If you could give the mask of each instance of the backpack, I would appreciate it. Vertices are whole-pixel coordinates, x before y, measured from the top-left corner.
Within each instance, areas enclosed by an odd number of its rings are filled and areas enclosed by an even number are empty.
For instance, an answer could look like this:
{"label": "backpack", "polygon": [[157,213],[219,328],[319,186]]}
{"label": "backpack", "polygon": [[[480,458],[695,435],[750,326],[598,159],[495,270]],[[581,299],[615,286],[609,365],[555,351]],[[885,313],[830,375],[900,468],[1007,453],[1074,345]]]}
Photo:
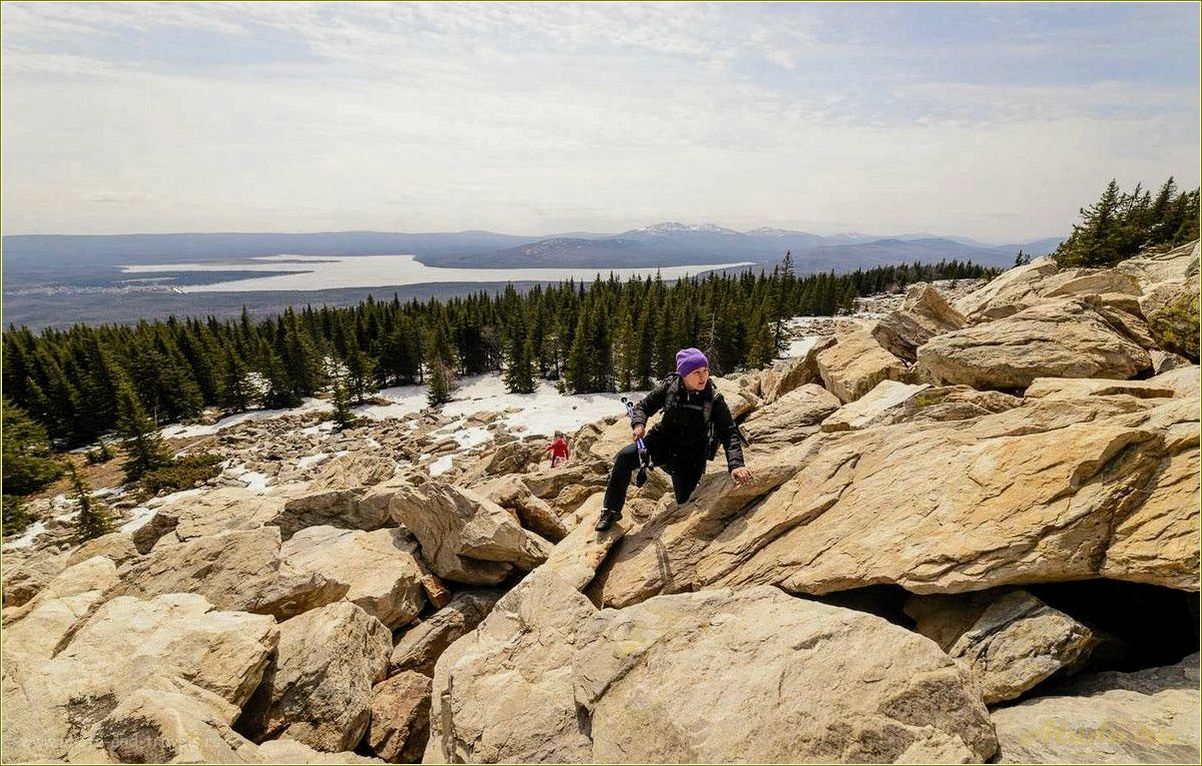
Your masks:
{"label": "backpack", "polygon": [[[722,394],[718,392],[711,380],[707,385],[713,388],[713,395],[701,405],[680,403],[680,393],[681,377],[673,372],[670,376],[672,380],[667,392],[664,405],[664,411],[677,407],[698,410],[702,411],[704,425],[706,429],[707,438],[706,461],[713,460],[717,454],[721,441],[716,434],[712,420],[712,408],[715,401],[724,401]],[[750,444],[736,422],[735,426],[740,441],[745,445]]]}

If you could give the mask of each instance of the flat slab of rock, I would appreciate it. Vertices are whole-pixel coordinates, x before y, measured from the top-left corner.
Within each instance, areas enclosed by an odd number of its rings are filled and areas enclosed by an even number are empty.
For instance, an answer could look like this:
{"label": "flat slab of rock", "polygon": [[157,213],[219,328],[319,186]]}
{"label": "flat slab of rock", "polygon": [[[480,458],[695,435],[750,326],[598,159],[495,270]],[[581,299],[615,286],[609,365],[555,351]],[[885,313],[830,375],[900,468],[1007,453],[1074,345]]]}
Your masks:
{"label": "flat slab of rock", "polygon": [[908,384],[885,379],[862,397],[845,405],[825,419],[821,425],[822,430],[830,432],[837,431],[859,430],[876,425],[888,425],[906,415],[905,402],[932,387],[928,384]]}
{"label": "flat slab of rock", "polygon": [[408,623],[420,613],[426,602],[422,583],[423,567],[418,559],[416,543],[406,531],[394,528],[369,532],[324,526],[303,528],[281,546],[281,556],[284,563],[294,571],[303,574],[318,573],[328,582],[346,587],[344,598],[358,605],[392,629]]}
{"label": "flat slab of rock", "polygon": [[1170,398],[1176,394],[1172,386],[1160,385],[1149,380],[1124,380],[1120,381],[1094,378],[1036,378],[1024,392],[1024,396],[1030,398],[1063,399],[1075,399],[1090,396],[1130,395],[1140,398]]}
{"label": "flat slab of rock", "polygon": [[1039,377],[1127,379],[1151,367],[1151,359],[1145,349],[1113,328],[1089,302],[1075,298],[1065,298],[1042,303],[1005,318],[937,336],[918,349],[918,363],[924,374],[940,382],[967,385],[981,389],[1022,389]]}
{"label": "flat slab of rock", "polygon": [[1059,671],[1077,665],[1086,658],[1096,642],[1091,630],[1068,615],[1047,605],[1025,590],[1005,592],[990,591],[956,596],[913,596],[906,606],[906,612],[917,620],[917,631],[936,641],[951,657],[964,661],[981,682],[984,701],[988,704],[1014,699]]}
{"label": "flat slab of rock", "polygon": [[344,601],[311,611],[281,623],[277,656],[245,710],[239,726],[257,741],[287,736],[323,752],[338,752],[353,749],[365,734],[370,720],[372,686],[386,678],[391,636],[386,626],[354,604]]}
{"label": "flat slab of rock", "polygon": [[1198,763],[1200,755],[1199,736],[1199,655],[1194,653],[1176,665],[1128,673],[1109,672],[1080,677],[1062,686],[1054,696],[1040,697],[992,712],[1000,748],[1000,763]]}

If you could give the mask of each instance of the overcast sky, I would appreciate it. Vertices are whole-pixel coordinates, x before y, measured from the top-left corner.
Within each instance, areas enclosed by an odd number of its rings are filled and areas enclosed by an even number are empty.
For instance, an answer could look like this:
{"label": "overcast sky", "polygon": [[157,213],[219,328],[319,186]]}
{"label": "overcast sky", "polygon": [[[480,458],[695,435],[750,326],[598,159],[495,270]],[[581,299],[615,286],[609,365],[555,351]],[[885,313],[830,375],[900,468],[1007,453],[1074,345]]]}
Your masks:
{"label": "overcast sky", "polygon": [[95,4],[5,2],[2,7],[3,226],[5,234],[337,230],[440,231],[483,229],[519,234],[622,230],[661,221],[880,233],[930,231],[1004,242],[1064,233],[1109,179],[1155,185],[1172,173],[1190,189],[1199,182],[1199,9],[1197,3],[1097,5],[528,4],[167,3]]}

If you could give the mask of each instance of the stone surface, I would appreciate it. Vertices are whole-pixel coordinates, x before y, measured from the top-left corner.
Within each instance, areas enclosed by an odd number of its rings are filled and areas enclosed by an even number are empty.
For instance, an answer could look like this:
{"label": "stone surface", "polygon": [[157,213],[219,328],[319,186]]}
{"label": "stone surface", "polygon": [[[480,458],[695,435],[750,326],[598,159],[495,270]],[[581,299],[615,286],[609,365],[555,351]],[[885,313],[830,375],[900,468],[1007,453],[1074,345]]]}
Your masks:
{"label": "stone surface", "polygon": [[595,602],[622,608],[659,593],[671,593],[690,589],[695,578],[694,568],[708,541],[724,529],[731,519],[757,500],[771,493],[795,474],[808,450],[807,442],[800,446],[778,448],[754,462],[756,481],[750,485],[736,486],[725,473],[710,473],[703,477],[692,498],[684,504],[669,503],[646,522],[626,533],[600,571],[589,592]]}
{"label": "stone surface", "polygon": [[318,573],[293,572],[280,558],[280,530],[275,527],[260,527],[255,529],[212,535],[158,549],[119,570],[120,581],[107,596],[130,595],[146,598],[168,593],[194,593],[202,595],[218,608],[274,615],[282,619],[334,601],[346,595],[346,585],[328,581]]}
{"label": "stone surface", "polygon": [[885,349],[899,358],[911,362],[915,361],[915,350],[936,335],[963,328],[968,321],[957,309],[953,308],[935,288],[925,283],[916,283],[908,288],[901,307],[879,320],[872,329],[872,335]]}
{"label": "stone surface", "polygon": [[318,573],[329,583],[345,588],[344,598],[358,605],[392,630],[415,619],[425,605],[421,565],[417,557],[417,545],[408,533],[399,529],[384,529],[368,532],[323,526],[303,528],[281,546],[281,557],[285,565],[300,574]]}
{"label": "stone surface", "polygon": [[516,476],[504,476],[478,488],[480,494],[504,508],[514,512],[523,526],[551,542],[557,542],[565,537],[569,530],[551,505],[533,494],[527,485]]}
{"label": "stone surface", "polygon": [[813,383],[798,387],[749,415],[743,424],[743,430],[748,439],[757,444],[797,443],[818,430],[821,422],[841,406],[839,399],[821,386]]}
{"label": "stone surface", "polygon": [[428,618],[405,631],[395,644],[391,656],[391,672],[415,671],[431,676],[438,658],[449,645],[475,628],[485,617],[502,594],[498,591],[478,590],[467,590],[456,594],[449,604]]}
{"label": "stone surface", "polygon": [[1125,380],[1121,381],[1090,378],[1036,378],[1024,392],[1024,396],[1028,398],[1061,399],[1077,399],[1090,396],[1130,395],[1139,398],[1169,398],[1176,394],[1171,386],[1162,385],[1146,380]]}
{"label": "stone surface", "polygon": [[118,532],[113,532],[86,542],[70,554],[67,560],[67,566],[72,566],[97,555],[105,556],[119,566],[131,560],[135,559],[140,555],[135,546],[130,534]]}
{"label": "stone surface", "polygon": [[371,703],[371,721],[366,741],[373,752],[385,761],[392,763],[414,763],[420,761],[428,741],[431,686],[431,677],[407,670],[374,686]]}
{"label": "stone surface", "polygon": [[1196,365],[1189,365],[1159,374],[1150,378],[1146,382],[1151,385],[1168,387],[1174,391],[1174,395],[1178,397],[1198,399],[1200,394],[1200,368]]}
{"label": "stone surface", "polygon": [[103,556],[96,556],[68,567],[51,581],[29,601],[22,606],[4,608],[3,621],[5,639],[4,654],[6,659],[20,654],[49,659],[53,656],[55,649],[79,619],[87,615],[90,609],[117,581],[116,568],[111,560]]}
{"label": "stone surface", "polygon": [[1043,696],[992,712],[1003,763],[1197,763],[1199,759],[1199,656],[1195,652],[1176,665],[1128,673],[1108,672],[1080,677],[1064,685],[1054,696]]}
{"label": "stone surface", "polygon": [[906,413],[905,402],[932,387],[928,384],[908,384],[885,379],[862,397],[845,405],[821,422],[821,430],[830,432],[839,431],[859,430],[873,426],[888,425],[901,419]]}
{"label": "stone surface", "polygon": [[947,383],[968,385],[975,388],[1022,389],[1039,377],[1098,378],[1127,379],[1152,366],[1146,350],[1111,327],[1091,304],[1079,298],[1066,298],[1039,304],[1006,318],[970,327],[935,337],[918,349],[918,364],[930,378]]}
{"label": "stone surface", "polygon": [[903,380],[908,375],[903,361],[888,351],[864,328],[845,328],[837,333],[837,342],[832,346],[818,353],[816,359],[823,385],[843,403],[854,401],[868,392],[882,380]]}
{"label": "stone surface", "polygon": [[1196,590],[1197,536],[1197,510],[1178,499],[1198,483],[1184,463],[1167,475],[1164,460],[1188,460],[1190,432],[1197,433],[1198,403],[1174,398],[1156,406],[1128,397],[1094,397],[1068,401],[1035,400],[1018,408],[965,421],[904,424],[855,432],[815,435],[799,446],[774,453],[781,470],[771,480],[765,464],[754,462],[765,485],[741,497],[706,489],[705,478],[696,499],[630,532],[595,583],[605,604],[623,606],[659,593],[708,587],[777,584],[793,592],[819,594],[889,582],[916,593],[953,593],[1019,583],[1109,576]]}
{"label": "stone surface", "polygon": [[495,584],[505,578],[513,567],[530,569],[542,562],[551,548],[549,542],[522,528],[513,516],[494,503],[468,490],[431,480],[419,487],[412,487],[395,495],[389,509],[396,520],[416,535],[421,545],[422,558],[434,573],[443,578],[470,585]]}
{"label": "stone surface", "polygon": [[318,751],[300,742],[287,738],[281,738],[276,740],[269,740],[258,745],[254,753],[259,763],[271,764],[380,764],[385,763],[382,759],[360,756],[352,752],[326,753]]}
{"label": "stone surface", "polygon": [[16,563],[11,555],[6,553],[3,582],[3,608],[19,606],[27,602],[48,583],[66,568],[70,556],[65,553],[35,552]]}
{"label": "stone surface", "polygon": [[364,491],[356,489],[333,489],[303,495],[289,500],[277,514],[266,523],[280,527],[284,540],[289,538],[303,528],[320,525],[371,531],[394,525],[382,504],[363,501]]}
{"label": "stone surface", "polygon": [[759,396],[765,405],[770,404],[800,387],[820,380],[817,364],[817,353],[834,344],[836,339],[832,336],[826,336],[819,339],[800,357],[782,360],[762,371],[754,380],[754,385],[744,386],[741,380],[740,385],[747,389],[750,394]]}
{"label": "stone surface", "polygon": [[913,596],[906,605],[906,612],[917,621],[917,631],[937,642],[949,656],[965,662],[980,681],[984,701],[988,704],[1014,699],[1059,671],[1076,666],[1086,658],[1097,641],[1091,630],[1068,615],[1047,605],[1026,591],[990,591],[954,596]]}
{"label": "stone surface", "polygon": [[972,323],[1003,318],[1019,312],[1038,299],[1037,285],[1046,278],[1058,272],[1058,266],[1047,256],[1033,260],[1030,264],[1007,270],[981,288],[953,302],[953,306]]}
{"label": "stone surface", "polygon": [[871,615],[789,597],[770,587],[736,593],[722,590],[657,597],[628,609],[599,611],[570,584],[539,569],[503,598],[477,631],[453,645],[439,662],[435,673],[431,736],[424,762],[711,762],[734,758],[751,762],[800,761],[964,761],[988,759],[996,747],[987,712],[969,674],[925,639]]}
{"label": "stone surface", "polygon": [[195,694],[201,701],[219,699],[221,704],[204,706],[217,714],[225,725],[230,725],[259,682],[279,639],[279,630],[270,616],[218,611],[200,595],[176,593],[146,600],[125,596],[101,604],[62,637],[52,658],[25,653],[5,656],[2,694],[5,701],[20,700],[20,704],[6,705],[3,720],[4,759],[9,762],[63,759],[71,747],[92,737],[101,722],[127,700],[137,700],[139,690],[187,691],[194,687],[207,692]]}
{"label": "stone surface", "polygon": [[389,481],[396,473],[396,463],[391,459],[380,456],[349,454],[334,457],[323,464],[317,476],[312,479],[309,485],[309,492],[314,493],[333,490],[354,489],[373,486]]}
{"label": "stone surface", "polygon": [[372,686],[386,677],[391,638],[387,627],[354,604],[343,601],[310,611],[281,623],[277,656],[264,675],[262,683],[246,707],[238,726],[257,741],[287,736],[326,753],[353,749],[362,738],[369,724]]}

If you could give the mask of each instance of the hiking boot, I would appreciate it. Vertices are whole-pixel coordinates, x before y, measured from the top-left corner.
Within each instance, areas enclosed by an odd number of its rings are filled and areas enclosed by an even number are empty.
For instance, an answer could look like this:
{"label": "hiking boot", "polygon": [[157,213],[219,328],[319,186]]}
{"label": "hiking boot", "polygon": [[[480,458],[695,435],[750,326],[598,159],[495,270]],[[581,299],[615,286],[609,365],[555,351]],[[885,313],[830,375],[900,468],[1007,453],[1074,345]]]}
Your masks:
{"label": "hiking boot", "polygon": [[617,521],[622,517],[621,511],[614,511],[603,508],[599,518],[594,528],[597,531],[604,531],[609,529]]}

